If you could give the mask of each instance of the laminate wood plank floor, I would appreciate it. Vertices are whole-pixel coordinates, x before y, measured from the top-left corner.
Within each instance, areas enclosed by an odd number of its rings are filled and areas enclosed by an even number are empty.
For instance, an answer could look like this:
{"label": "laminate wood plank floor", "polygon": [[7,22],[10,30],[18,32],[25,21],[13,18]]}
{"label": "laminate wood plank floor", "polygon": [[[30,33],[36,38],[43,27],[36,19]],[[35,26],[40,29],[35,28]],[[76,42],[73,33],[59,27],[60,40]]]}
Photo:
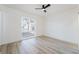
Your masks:
{"label": "laminate wood plank floor", "polygon": [[51,38],[45,36],[41,36],[39,37],[35,37],[28,39],[27,39],[17,42],[9,44],[1,45],[0,48],[0,53],[3,54],[79,54],[79,51],[76,45],[71,43],[66,42],[59,40]]}

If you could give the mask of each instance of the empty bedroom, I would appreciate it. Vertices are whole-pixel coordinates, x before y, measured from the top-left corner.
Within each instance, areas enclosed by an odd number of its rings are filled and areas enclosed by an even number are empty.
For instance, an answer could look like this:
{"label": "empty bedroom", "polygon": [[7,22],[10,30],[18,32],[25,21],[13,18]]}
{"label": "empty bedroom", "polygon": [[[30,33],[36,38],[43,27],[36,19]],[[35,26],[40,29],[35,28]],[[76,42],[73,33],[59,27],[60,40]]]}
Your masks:
{"label": "empty bedroom", "polygon": [[79,54],[79,5],[77,4],[0,4],[0,54]]}

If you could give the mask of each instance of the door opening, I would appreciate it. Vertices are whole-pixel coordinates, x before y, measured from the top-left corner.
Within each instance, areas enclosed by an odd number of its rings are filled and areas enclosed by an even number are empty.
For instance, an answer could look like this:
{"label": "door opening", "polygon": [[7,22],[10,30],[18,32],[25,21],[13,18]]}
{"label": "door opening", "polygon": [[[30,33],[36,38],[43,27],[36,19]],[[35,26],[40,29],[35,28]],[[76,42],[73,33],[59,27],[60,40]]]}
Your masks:
{"label": "door opening", "polygon": [[22,31],[21,30],[22,34],[22,38],[24,39],[32,37],[36,36],[35,35],[35,26],[36,28],[35,24],[35,20],[33,19],[28,18],[30,17],[22,17],[21,23],[21,27]]}

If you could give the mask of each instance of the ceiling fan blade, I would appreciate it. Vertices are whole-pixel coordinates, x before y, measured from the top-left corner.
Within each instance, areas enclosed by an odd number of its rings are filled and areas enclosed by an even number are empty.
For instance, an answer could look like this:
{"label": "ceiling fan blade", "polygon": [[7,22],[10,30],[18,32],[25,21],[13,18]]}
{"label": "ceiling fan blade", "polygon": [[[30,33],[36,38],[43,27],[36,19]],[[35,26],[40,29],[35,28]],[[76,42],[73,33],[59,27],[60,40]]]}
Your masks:
{"label": "ceiling fan blade", "polygon": [[45,9],[44,5],[42,5],[42,9]]}
{"label": "ceiling fan blade", "polygon": [[44,6],[44,10],[45,9],[50,6],[50,4],[46,4],[48,5]]}
{"label": "ceiling fan blade", "polygon": [[34,8],[37,9],[41,10],[43,8]]}

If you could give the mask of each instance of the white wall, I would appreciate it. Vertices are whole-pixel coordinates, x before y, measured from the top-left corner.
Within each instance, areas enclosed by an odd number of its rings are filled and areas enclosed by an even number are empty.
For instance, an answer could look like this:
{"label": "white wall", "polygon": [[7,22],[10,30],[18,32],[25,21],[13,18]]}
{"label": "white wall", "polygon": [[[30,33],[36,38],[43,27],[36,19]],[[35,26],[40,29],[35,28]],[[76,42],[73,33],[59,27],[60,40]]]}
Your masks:
{"label": "white wall", "polygon": [[46,24],[45,22],[46,26],[46,29],[45,27],[46,31],[45,30],[46,33],[45,34],[46,36],[50,36],[50,37],[58,39],[69,42],[78,44],[79,40],[79,31],[78,27],[79,29],[78,18],[78,9],[74,9],[72,10],[68,10],[54,14],[53,12],[51,15],[46,16]]}
{"label": "white wall", "polygon": [[[3,29],[3,38],[1,43],[4,44],[13,42],[21,40],[21,17],[23,16],[27,16],[36,20],[36,26],[37,24],[36,28],[36,32],[37,36],[42,35],[42,31],[43,33],[42,28],[43,30],[42,23],[43,25],[42,21],[42,17],[37,16],[33,14],[29,14],[27,11],[27,13],[19,10],[10,8],[0,5],[0,12],[2,12],[3,16],[2,15],[3,20],[2,18],[3,22],[3,27],[2,25]],[[1,39],[1,38],[0,37],[0,39]]]}
{"label": "white wall", "polygon": [[1,11],[0,14],[0,45],[1,45],[2,33],[1,35],[2,31],[2,24],[1,15]]}

